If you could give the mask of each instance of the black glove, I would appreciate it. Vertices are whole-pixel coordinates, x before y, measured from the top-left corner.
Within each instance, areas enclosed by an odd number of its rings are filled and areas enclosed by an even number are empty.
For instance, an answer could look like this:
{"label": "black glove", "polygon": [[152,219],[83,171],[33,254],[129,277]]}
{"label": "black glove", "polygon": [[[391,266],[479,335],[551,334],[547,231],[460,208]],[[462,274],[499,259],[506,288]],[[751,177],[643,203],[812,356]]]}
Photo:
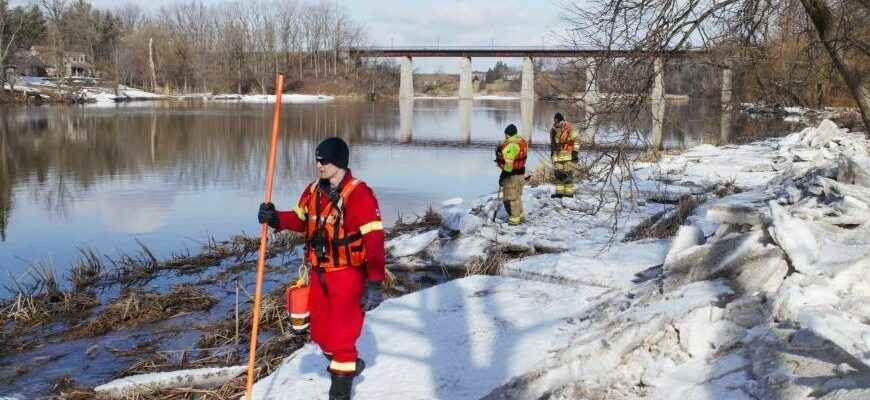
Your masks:
{"label": "black glove", "polygon": [[573,151],[572,153],[572,157],[571,161],[576,163],[577,162],[579,161],[579,151]]}
{"label": "black glove", "polygon": [[504,184],[505,180],[511,175],[509,173],[505,171],[501,171],[501,173],[499,177],[499,186],[504,186]]}
{"label": "black glove", "polygon": [[365,291],[361,300],[361,304],[366,311],[370,310],[378,306],[383,300],[383,294],[381,288],[383,283],[379,282],[367,281]]}
{"label": "black glove", "polygon": [[258,222],[261,224],[266,223],[274,229],[278,229],[278,217],[276,209],[273,203],[261,203],[258,214]]}

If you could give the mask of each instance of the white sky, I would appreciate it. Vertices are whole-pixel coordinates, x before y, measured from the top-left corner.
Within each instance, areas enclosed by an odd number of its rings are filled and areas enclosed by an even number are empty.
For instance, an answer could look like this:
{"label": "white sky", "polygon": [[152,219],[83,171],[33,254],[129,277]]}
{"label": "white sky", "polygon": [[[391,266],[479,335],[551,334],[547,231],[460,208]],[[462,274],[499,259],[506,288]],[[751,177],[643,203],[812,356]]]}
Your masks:
{"label": "white sky", "polygon": [[[558,44],[557,35],[562,25],[559,18],[561,10],[556,0],[481,0],[471,1],[449,0],[334,0],[348,11],[354,20],[362,23],[368,28],[370,44],[383,46],[420,45],[493,45],[498,46],[547,45]],[[414,59],[415,68],[424,72],[441,71],[459,73],[459,59]],[[134,3],[147,10],[155,10],[161,7],[191,0],[150,0],[146,1],[90,0],[93,5],[100,8],[112,8],[129,3]],[[474,70],[484,70],[494,64],[497,59],[473,59]],[[220,3],[226,0],[200,0],[206,4]],[[503,59],[510,64],[519,64],[519,59]],[[27,4],[32,0],[17,0],[12,4]]]}

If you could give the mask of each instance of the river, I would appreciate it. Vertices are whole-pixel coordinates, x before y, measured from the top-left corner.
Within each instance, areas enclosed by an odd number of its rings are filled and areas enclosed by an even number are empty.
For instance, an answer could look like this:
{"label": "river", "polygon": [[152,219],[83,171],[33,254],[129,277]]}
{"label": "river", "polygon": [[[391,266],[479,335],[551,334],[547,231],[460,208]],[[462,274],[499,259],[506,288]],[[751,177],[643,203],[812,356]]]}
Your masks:
{"label": "river", "polygon": [[[0,107],[0,257],[0,284],[26,283],[29,266],[35,262],[51,266],[61,277],[78,256],[78,248],[88,248],[109,256],[138,249],[137,239],[162,258],[189,248],[193,254],[208,237],[223,239],[239,233],[257,234],[256,209],[262,198],[272,106],[255,104],[166,102],[129,104],[106,107],[76,106]],[[387,226],[400,216],[413,217],[451,197],[471,198],[494,191],[498,173],[493,164],[493,149],[502,138],[505,125],[515,122],[537,147],[528,158],[532,168],[546,157],[547,130],[559,104],[500,100],[461,101],[419,99],[411,103],[342,101],[319,104],[288,104],[283,107],[274,198],[279,209],[292,208],[302,190],[314,177],[314,148],[321,139],[338,134],[351,146],[350,169],[375,189]],[[668,148],[682,148],[703,143],[720,143],[718,106],[698,100],[668,105],[663,144]],[[757,132],[782,132],[782,123],[746,121],[736,123],[733,141],[746,140]],[[617,122],[601,122],[599,130],[618,134],[622,128]]]}

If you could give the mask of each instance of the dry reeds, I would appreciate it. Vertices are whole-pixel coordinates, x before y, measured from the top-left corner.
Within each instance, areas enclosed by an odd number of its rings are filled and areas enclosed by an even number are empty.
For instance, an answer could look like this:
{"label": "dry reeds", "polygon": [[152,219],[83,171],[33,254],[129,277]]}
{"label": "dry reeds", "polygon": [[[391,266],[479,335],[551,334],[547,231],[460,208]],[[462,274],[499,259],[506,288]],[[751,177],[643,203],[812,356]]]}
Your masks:
{"label": "dry reeds", "polygon": [[209,310],[217,301],[199,288],[189,285],[181,285],[174,288],[172,292],[162,295],[137,289],[127,289],[123,291],[121,296],[106,307],[98,317],[73,333],[76,337],[91,336],[98,336],[118,329],[171,318],[183,313]]}
{"label": "dry reeds", "polygon": [[[259,238],[242,235],[234,235],[228,241],[219,241],[210,236],[203,245],[201,253],[195,256],[184,254],[175,255],[161,265],[160,269],[166,270],[170,269],[185,272],[198,272],[205,268],[213,266],[230,257],[234,257],[236,261],[240,261],[259,251]],[[288,251],[294,247],[304,243],[304,237],[298,233],[285,231],[271,235],[267,247],[267,257],[272,257],[280,253]]]}
{"label": "dry reeds", "polygon": [[661,239],[671,237],[676,234],[679,228],[703,200],[703,197],[690,195],[686,195],[680,199],[675,208],[662,211],[646,219],[627,233],[622,242],[636,241],[641,239],[652,238]]}
{"label": "dry reeds", "polygon": [[137,239],[136,242],[140,246],[140,250],[134,254],[122,253],[115,259],[108,259],[112,264],[112,268],[115,281],[127,285],[137,283],[141,283],[149,281],[157,271],[160,263],[146,245]]}
{"label": "dry reeds", "polygon": [[466,276],[477,275],[500,275],[501,267],[511,258],[507,254],[500,249],[494,249],[489,252],[485,258],[481,259],[477,259],[469,263],[466,268]]}
{"label": "dry reeds", "polygon": [[717,184],[715,188],[711,192],[718,197],[724,197],[732,194],[739,193],[742,191],[736,184],[736,178],[732,178],[724,182]]}
{"label": "dry reeds", "polygon": [[74,264],[69,273],[68,280],[76,291],[83,291],[100,280],[104,274],[105,268],[101,258],[95,253],[93,249],[85,248],[78,248],[81,258]]}
{"label": "dry reeds", "polygon": [[46,264],[36,263],[27,272],[33,282],[28,286],[22,286],[16,280],[14,289],[7,287],[9,291],[15,293],[13,300],[4,302],[0,309],[0,324],[9,321],[15,322],[15,326],[13,331],[31,327],[50,322],[57,318],[64,318],[70,320],[81,316],[88,310],[98,304],[97,299],[91,294],[78,292],[74,293],[63,291],[53,269]]}
{"label": "dry reeds", "polygon": [[548,183],[553,183],[555,178],[554,173],[552,166],[548,163],[543,162],[539,164],[530,172],[529,177],[527,184],[532,187],[536,187]]}
{"label": "dry reeds", "polygon": [[75,380],[69,375],[64,375],[53,383],[51,391],[57,398],[65,400],[84,400],[96,398],[96,393],[90,389],[84,388],[77,384]]}
{"label": "dry reeds", "polygon": [[0,314],[4,320],[14,321],[20,324],[32,324],[48,320],[50,316],[49,310],[42,301],[37,300],[35,296],[22,293],[18,293],[16,299],[11,303],[0,310]]}
{"label": "dry reeds", "polygon": [[391,230],[386,233],[386,238],[393,238],[406,233],[427,229],[434,229],[439,227],[442,223],[441,215],[433,209],[431,205],[430,205],[422,216],[415,216],[414,219],[406,221],[403,215],[399,215]]}

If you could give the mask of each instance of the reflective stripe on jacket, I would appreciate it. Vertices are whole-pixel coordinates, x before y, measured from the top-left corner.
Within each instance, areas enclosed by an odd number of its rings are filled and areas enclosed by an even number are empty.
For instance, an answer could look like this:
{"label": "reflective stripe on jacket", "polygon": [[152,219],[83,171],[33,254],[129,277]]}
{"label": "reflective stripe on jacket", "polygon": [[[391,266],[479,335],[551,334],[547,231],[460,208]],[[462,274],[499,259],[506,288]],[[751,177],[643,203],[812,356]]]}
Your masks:
{"label": "reflective stripe on jacket", "polygon": [[563,121],[551,127],[551,133],[550,131],[552,156],[554,162],[560,162],[571,161],[577,138],[577,133],[569,122]]}
{"label": "reflective stripe on jacket", "polygon": [[514,174],[524,174],[528,150],[528,145],[524,138],[519,135],[513,135],[500,144],[496,150],[496,162],[499,168],[506,172]]}

